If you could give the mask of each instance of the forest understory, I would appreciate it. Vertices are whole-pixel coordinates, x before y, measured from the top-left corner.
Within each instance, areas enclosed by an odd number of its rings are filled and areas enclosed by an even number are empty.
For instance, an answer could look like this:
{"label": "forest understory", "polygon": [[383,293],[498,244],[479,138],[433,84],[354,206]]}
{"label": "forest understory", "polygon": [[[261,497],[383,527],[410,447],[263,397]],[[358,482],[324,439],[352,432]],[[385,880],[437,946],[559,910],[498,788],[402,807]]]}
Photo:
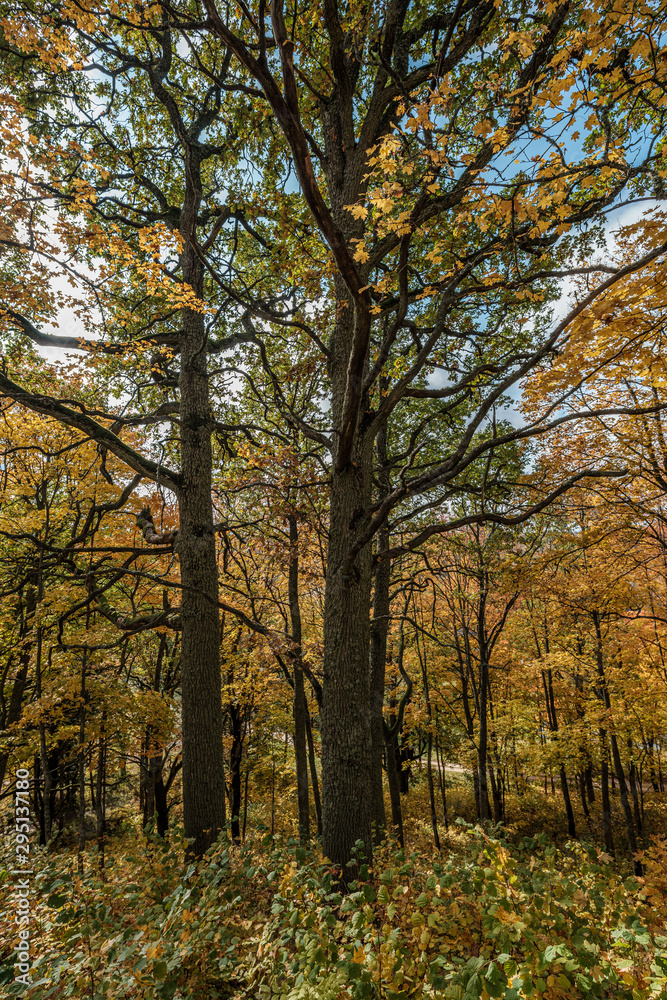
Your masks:
{"label": "forest understory", "polygon": [[[366,866],[361,842],[347,893],[341,894],[336,869],[324,860],[318,843],[299,846],[294,771],[283,767],[272,794],[265,782],[250,782],[244,837],[237,845],[224,836],[197,864],[183,860],[185,843],[175,808],[176,827],[165,840],[155,834],[155,816],[145,830],[128,786],[112,795],[104,844],[96,842],[94,812],[86,813],[86,847],[76,851],[77,830],[66,827],[49,847],[32,850],[36,961],[30,986],[15,984],[12,960],[2,966],[2,995],[31,997],[222,998],[277,997],[298,1000],[429,997],[475,998],[664,997],[667,991],[667,794],[645,789],[643,816],[645,828],[654,832],[641,845],[642,876],[634,876],[631,856],[621,849],[614,858],[604,851],[602,817],[595,801],[588,804],[589,817],[575,802],[575,820],[582,830],[581,840],[569,840],[561,793],[544,778],[506,796],[507,823],[482,827],[476,823],[476,805],[471,778],[454,771],[446,782],[447,824],[440,802],[438,812],[440,851],[434,850],[427,777],[420,772],[404,797],[404,848],[390,836],[375,848],[372,866]],[[611,792],[614,836],[623,840],[623,817],[617,795]],[[10,911],[11,882],[3,878],[1,910]],[[13,842],[4,835],[2,867],[8,871]],[[7,922],[0,949],[8,956],[14,942]]]}

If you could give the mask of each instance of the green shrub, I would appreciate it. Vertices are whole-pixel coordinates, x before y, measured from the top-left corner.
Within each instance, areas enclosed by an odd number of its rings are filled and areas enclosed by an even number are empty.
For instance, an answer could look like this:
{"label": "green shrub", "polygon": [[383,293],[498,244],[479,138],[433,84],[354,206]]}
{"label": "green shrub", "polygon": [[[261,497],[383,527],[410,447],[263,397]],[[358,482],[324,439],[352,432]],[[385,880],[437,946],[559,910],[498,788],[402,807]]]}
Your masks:
{"label": "green shrub", "polygon": [[[370,870],[359,855],[350,894],[337,892],[334,872],[315,850],[276,846],[271,837],[238,851],[221,840],[198,866],[182,863],[184,842],[153,840],[145,850],[111,856],[103,873],[96,870],[94,853],[85,859],[91,870],[82,878],[77,873],[75,855],[36,853],[32,921],[36,957],[29,987],[13,982],[13,926],[0,930],[4,975],[3,995],[42,1000],[52,997],[126,998],[132,1000],[207,1000],[216,998],[305,1000],[398,1000],[487,998],[565,1000],[612,997],[627,1000],[667,996],[665,843],[657,843],[645,854],[646,876],[641,880],[625,877],[608,856],[575,843],[559,851],[543,836],[509,844],[462,825],[459,829],[460,851],[446,858],[414,853],[407,856],[387,842],[379,848]],[[11,879],[3,880],[2,911],[10,909]]]}

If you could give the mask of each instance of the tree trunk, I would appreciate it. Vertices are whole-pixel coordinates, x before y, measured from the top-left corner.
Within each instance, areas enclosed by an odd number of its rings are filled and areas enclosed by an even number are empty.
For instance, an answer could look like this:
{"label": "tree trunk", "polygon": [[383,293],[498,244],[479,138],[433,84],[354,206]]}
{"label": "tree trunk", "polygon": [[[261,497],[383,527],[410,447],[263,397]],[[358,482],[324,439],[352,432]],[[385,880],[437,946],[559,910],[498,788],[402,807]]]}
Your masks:
{"label": "tree trunk", "polygon": [[[44,845],[48,845],[51,837],[52,827],[52,811],[51,807],[52,787],[52,776],[46,739],[46,728],[40,714],[39,729],[40,750],[39,757],[43,784],[42,805]],[[38,625],[36,644],[36,678],[37,696],[41,701],[42,693],[42,661],[43,639],[42,627]],[[39,594],[41,599],[43,587],[41,559],[40,557],[39,582]]]}
{"label": "tree trunk", "polygon": [[250,768],[247,762],[244,777],[244,794],[243,815],[242,830],[241,832],[242,842],[245,842],[247,822],[249,787],[249,780]]}
{"label": "tree trunk", "polygon": [[[390,606],[389,592],[390,588],[391,561],[382,555],[389,549],[390,535],[386,522],[379,531],[377,546],[377,559],[374,579],[373,610],[370,651],[371,740],[372,747],[371,776],[372,815],[376,844],[382,840],[386,827],[386,816],[383,786],[383,762],[385,746],[383,714]],[[382,427],[377,439],[377,477],[384,495],[389,491],[388,473],[386,468],[387,456],[387,438],[386,427]]]}
{"label": "tree trunk", "polygon": [[425,651],[421,647],[418,633],[416,633],[416,646],[420,663],[428,726],[427,751],[427,776],[431,822],[436,850],[441,851],[435,803],[435,795],[432,764],[433,730],[433,715],[431,702],[427,660]]}
{"label": "tree trunk", "polygon": [[437,851],[441,850],[435,803],[435,796],[432,766],[432,747],[433,737],[430,731],[428,737],[427,762],[427,776],[429,792],[429,800],[431,820],[434,839],[434,844]]}
{"label": "tree trunk", "polygon": [[655,767],[654,748],[654,738],[652,737],[647,740],[649,767],[649,774],[653,789],[654,792],[658,793],[660,789]]}
{"label": "tree trunk", "polygon": [[39,842],[40,846],[46,845],[44,818],[44,811],[43,798],[40,786],[41,784],[41,775],[40,758],[39,754],[35,754],[33,764],[33,811],[38,820],[39,831]]}
{"label": "tree trunk", "polygon": [[489,807],[487,775],[488,740],[487,700],[488,668],[487,663],[481,663],[480,668],[479,729],[477,757],[477,769],[479,785],[479,818],[483,822],[490,818]]}
{"label": "tree trunk", "polygon": [[[324,681],[321,714],[322,766],[323,852],[330,861],[340,866],[344,884],[355,875],[346,868],[358,840],[362,842],[366,859],[372,857],[371,730],[369,650],[370,644],[371,551],[367,544],[350,565],[348,553],[354,539],[354,524],[369,500],[370,469],[369,456],[361,453],[344,470],[332,472],[329,539],[324,612]],[[338,426],[342,401],[334,398],[334,418]],[[351,309],[351,304],[339,302],[339,307]]]}
{"label": "tree trunk", "polygon": [[581,802],[588,830],[592,835],[593,829],[590,811],[587,799],[585,779],[584,771],[583,770],[578,773],[578,784]]}
{"label": "tree trunk", "polygon": [[492,794],[493,812],[493,819],[494,823],[498,823],[503,822],[504,816],[501,781],[500,773],[495,771],[492,765],[488,764],[488,771]]}
{"label": "tree trunk", "polygon": [[169,821],[168,817],[167,788],[164,782],[163,771],[163,766],[160,766],[155,775],[154,794],[157,832],[160,837],[165,837],[168,829],[168,825]]}
{"label": "tree trunk", "polygon": [[315,753],[311,719],[306,701],[306,731],[308,746],[308,750],[311,782],[315,807],[318,836],[322,837],[322,812]]}
{"label": "tree trunk", "polygon": [[78,758],[78,866],[79,875],[83,875],[83,852],[85,848],[85,744],[86,718],[86,671],[88,650],[84,649],[81,669],[79,723]]}
{"label": "tree trunk", "polygon": [[[627,786],[616,735],[612,730],[609,735],[614,770],[619,783],[619,792],[626,830],[628,843],[633,859],[635,874],[642,875],[642,865],[635,857],[638,850],[632,814],[628,799]],[[597,671],[601,697],[609,719],[612,720],[611,703],[605,670],[602,648],[602,635],[599,617],[596,611],[593,617],[597,640]]]}
{"label": "tree trunk", "polygon": [[[636,875],[641,875],[643,870],[641,864],[635,857],[638,852],[638,848],[631,808],[629,802],[627,784],[623,768],[617,739],[615,734],[611,733],[610,738],[612,757],[619,786],[619,792],[626,830],[626,834],[630,851],[633,858],[634,871]],[[607,702],[609,697],[607,692]]]}
{"label": "tree trunk", "polygon": [[392,824],[395,835],[400,845],[404,847],[404,838],[402,812],[398,768],[398,735],[394,734],[390,741],[386,745],[386,764],[392,815]]}
{"label": "tree trunk", "polygon": [[145,830],[151,822],[155,811],[155,787],[156,771],[160,762],[159,758],[151,753],[151,727],[150,724],[147,728],[144,746],[147,751],[141,755],[140,762],[140,781],[141,805],[143,816],[143,826]]}
{"label": "tree trunk", "polygon": [[52,829],[52,776],[48,754],[45,729],[44,724],[40,721],[39,727],[40,739],[40,758],[41,770],[43,778],[43,805],[44,827],[44,843],[48,845],[51,837]]}
{"label": "tree trunk", "polygon": [[299,838],[301,844],[307,843],[310,838],[310,822],[308,780],[308,764],[306,726],[306,701],[302,663],[302,633],[299,597],[299,566],[297,521],[295,515],[289,514],[288,518],[290,538],[290,559],[288,577],[288,596],[290,612],[292,647],[291,654],[293,666],[293,708],[295,763],[296,767],[298,820]]}
{"label": "tree trunk", "polygon": [[415,760],[414,748],[409,744],[405,742],[401,728],[399,730],[395,744],[396,762],[399,790],[401,795],[407,795],[410,789],[410,782],[412,778],[412,769],[408,762]]}
{"label": "tree trunk", "polygon": [[[550,667],[546,672],[542,670],[542,676],[550,728],[556,739],[558,738],[559,725],[557,717],[553,687],[553,675]],[[569,836],[576,839],[576,828],[564,763],[561,758],[559,765],[559,776],[568,825]],[[584,812],[588,815],[587,808]]]}
{"label": "tree trunk", "polygon": [[[439,783],[441,795],[444,825],[447,831],[449,826],[446,792],[446,778],[444,757],[439,747],[439,742],[436,734],[435,745],[436,757],[436,763],[438,768],[439,778]],[[436,704],[436,733],[438,730],[438,709]]]}
{"label": "tree trunk", "polygon": [[566,772],[563,764],[561,764],[559,770],[560,783],[564,802],[568,825],[568,833],[571,838],[576,839],[577,837],[574,815],[570,795]]}
{"label": "tree trunk", "polygon": [[230,801],[231,833],[232,841],[237,844],[241,843],[240,830],[241,796],[242,776],[243,736],[243,727],[240,706],[230,705],[229,711],[232,733],[232,743],[230,755]]}
{"label": "tree trunk", "polygon": [[[3,723],[3,728],[8,728],[17,722],[21,717],[23,705],[23,698],[26,686],[32,650],[32,644],[26,641],[21,647],[18,670],[14,680],[9,705]],[[27,636],[37,604],[37,593],[33,587],[28,587],[26,595],[26,608],[22,626],[19,633],[22,639]],[[0,755],[0,790],[4,781],[9,755],[8,751],[2,751]]]}
{"label": "tree trunk", "polygon": [[273,836],[275,831],[275,778],[276,774],[275,751],[275,747],[272,740],[272,772],[271,795],[271,836]]}
{"label": "tree trunk", "polygon": [[[203,314],[185,307],[182,314],[183,328],[180,343],[180,441],[182,486],[179,496],[179,527],[176,547],[179,558],[182,589],[181,606],[181,688],[182,705],[183,813],[185,834],[191,841],[189,853],[200,857],[216,839],[225,825],[225,800],[220,661],[220,627],[218,603],[218,574],[212,506],[212,463],[211,434],[213,428],[208,386],[206,336]],[[203,266],[195,251],[194,240],[202,192],[198,147],[188,146],[185,150],[186,186],[181,221],[183,244],[181,263],[184,284],[201,298],[203,291]]]}
{"label": "tree trunk", "polygon": [[604,837],[606,850],[612,855],[614,851],[609,786],[609,773],[607,739],[607,733],[602,727],[599,731],[601,750],[601,764],[600,771],[603,827]]}
{"label": "tree trunk", "polygon": [[[456,618],[454,624],[454,635],[457,636],[456,643],[461,681],[461,690],[462,702],[466,724],[466,731],[471,744],[476,750],[474,735],[474,722],[469,694],[469,681],[472,675],[469,649],[466,643],[465,662],[456,631]],[[472,776],[477,818],[481,820],[483,811],[481,805],[479,774],[478,765],[472,768]],[[490,812],[487,796],[486,812],[487,816]]]}
{"label": "tree trunk", "polygon": [[302,670],[299,664],[295,660],[294,667],[294,686],[293,705],[297,794],[299,841],[302,845],[310,840],[310,815],[308,781],[308,753],[306,732],[305,695]]}
{"label": "tree trunk", "polygon": [[150,726],[148,726],[141,747],[139,758],[139,810],[142,815],[142,826],[145,828],[152,813],[152,805],[149,799],[149,774],[150,762],[147,751],[149,732],[150,734]]}
{"label": "tree trunk", "polygon": [[478,756],[479,792],[480,820],[484,822],[490,818],[489,809],[487,774],[488,758],[488,703],[489,669],[486,638],[485,621],[485,615],[487,595],[487,588],[482,571],[480,579],[479,604],[477,618],[477,639],[479,655],[479,687],[478,710],[479,717]]}
{"label": "tree trunk", "polygon": [[106,711],[102,715],[100,736],[98,750],[96,785],[96,833],[97,839],[99,868],[103,869],[105,865],[105,842],[106,798],[106,738],[105,734],[106,722]]}
{"label": "tree trunk", "polygon": [[632,739],[628,738],[628,747],[630,754],[630,766],[628,778],[630,786],[633,803],[635,822],[638,834],[641,836],[643,832],[642,812],[639,799],[637,777],[637,770],[633,755],[634,750]]}

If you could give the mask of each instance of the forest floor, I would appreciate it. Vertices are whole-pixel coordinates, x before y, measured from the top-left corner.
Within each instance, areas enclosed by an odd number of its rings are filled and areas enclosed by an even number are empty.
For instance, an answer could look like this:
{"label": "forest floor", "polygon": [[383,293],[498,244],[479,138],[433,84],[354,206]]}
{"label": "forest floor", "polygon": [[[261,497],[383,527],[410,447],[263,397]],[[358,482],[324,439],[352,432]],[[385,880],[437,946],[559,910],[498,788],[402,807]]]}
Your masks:
{"label": "forest floor", "polygon": [[284,798],[274,818],[274,835],[269,834],[270,801],[255,787],[249,809],[246,843],[237,848],[222,839],[199,864],[185,863],[183,836],[175,829],[167,841],[142,833],[138,819],[126,821],[105,845],[104,868],[95,845],[78,856],[70,838],[48,851],[32,844],[29,883],[30,972],[25,983],[15,981],[17,887],[12,840],[4,838],[0,910],[11,917],[0,928],[0,995],[43,1000],[52,997],[139,1000],[263,1000],[396,1000],[492,998],[562,1000],[590,998],[667,998],[667,796],[645,795],[644,875],[633,876],[630,856],[623,849],[623,824],[614,796],[615,858],[599,847],[600,820],[593,803],[591,832],[577,811],[582,841],[568,840],[561,798],[531,785],[522,796],[507,796],[507,825],[483,830],[473,825],[474,801],[469,780],[454,774],[448,788],[448,829],[439,813],[441,853],[434,850],[426,781],[420,779],[404,798],[405,850],[388,840],[376,850],[371,867],[359,857],[348,897],[337,892],[335,874],[316,847],[298,847],[292,810]]}

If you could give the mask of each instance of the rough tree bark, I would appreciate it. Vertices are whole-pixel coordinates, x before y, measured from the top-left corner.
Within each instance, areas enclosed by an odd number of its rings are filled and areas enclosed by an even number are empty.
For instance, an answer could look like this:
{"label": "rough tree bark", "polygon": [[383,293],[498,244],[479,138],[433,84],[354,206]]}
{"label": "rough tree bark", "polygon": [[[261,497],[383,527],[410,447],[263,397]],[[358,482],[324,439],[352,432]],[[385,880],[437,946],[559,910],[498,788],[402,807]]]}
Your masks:
{"label": "rough tree bark", "polygon": [[[182,485],[179,496],[179,527],[176,548],[179,558],[182,587],[181,612],[181,651],[183,810],[185,833],[191,840],[192,855],[201,856],[226,826],[223,747],[223,723],[219,641],[218,574],[212,504],[212,447],[213,418],[209,398],[206,343],[207,337],[202,313],[185,307],[180,345],[180,440]],[[186,180],[180,229],[183,240],[181,266],[184,282],[200,299],[203,294],[203,265],[194,248],[202,190],[200,153],[196,145],[185,142],[183,146]]]}
{"label": "rough tree bark", "polygon": [[346,555],[352,541],[350,525],[368,500],[368,476],[364,475],[364,461],[333,476],[331,492],[331,522],[328,559],[330,567],[326,578],[324,629],[324,680],[321,716],[322,760],[323,852],[333,863],[345,866],[357,841],[363,842],[367,858],[371,856],[372,803],[370,773],[371,749],[370,674],[369,668],[371,571],[370,547],[361,554],[353,566],[346,565]]}

